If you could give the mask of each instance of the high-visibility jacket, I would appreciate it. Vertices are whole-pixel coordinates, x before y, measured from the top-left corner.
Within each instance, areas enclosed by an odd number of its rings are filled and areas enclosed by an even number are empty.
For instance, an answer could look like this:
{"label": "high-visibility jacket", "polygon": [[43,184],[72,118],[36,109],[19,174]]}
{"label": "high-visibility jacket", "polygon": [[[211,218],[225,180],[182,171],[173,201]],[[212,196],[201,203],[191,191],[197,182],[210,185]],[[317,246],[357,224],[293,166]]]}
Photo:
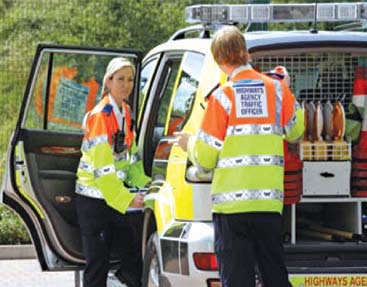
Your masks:
{"label": "high-visibility jacket", "polygon": [[109,206],[123,213],[124,214],[135,195],[126,188],[124,183],[132,187],[144,187],[151,179],[145,175],[142,162],[139,158],[134,132],[131,126],[131,116],[129,106],[123,102],[124,115],[125,125],[124,123],[126,149],[119,153],[114,152],[114,136],[119,129],[119,125],[111,103],[109,97],[105,96],[101,101],[86,117],[85,124],[85,132],[81,148],[82,154],[77,173],[76,193],[95,198],[104,199]]}
{"label": "high-visibility jacket", "polygon": [[255,71],[250,65],[238,67],[233,73],[231,80],[216,90],[209,96],[206,110],[199,130],[195,138],[190,139],[188,147],[189,158],[204,169],[214,169],[212,184],[212,208],[214,213],[270,212],[282,212],[283,204],[283,138],[290,142],[298,140],[303,135],[304,127],[303,113],[294,96],[286,84]]}

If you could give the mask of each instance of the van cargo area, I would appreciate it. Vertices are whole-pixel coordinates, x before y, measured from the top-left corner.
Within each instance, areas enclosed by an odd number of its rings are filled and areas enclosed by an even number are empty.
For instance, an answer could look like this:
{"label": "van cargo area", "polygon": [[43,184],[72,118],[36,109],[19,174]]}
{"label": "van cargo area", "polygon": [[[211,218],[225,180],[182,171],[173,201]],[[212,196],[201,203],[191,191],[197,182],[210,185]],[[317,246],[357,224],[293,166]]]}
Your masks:
{"label": "van cargo area", "polygon": [[342,267],[365,266],[361,262],[367,260],[367,200],[366,196],[367,186],[367,143],[363,133],[367,130],[367,116],[365,99],[367,95],[367,54],[364,49],[331,45],[321,45],[317,48],[315,43],[309,47],[304,46],[300,49],[272,48],[253,52],[252,65],[261,71],[268,71],[279,65],[286,67],[291,78],[290,86],[304,110],[306,128],[304,137],[298,145],[289,145],[285,153],[285,200],[287,200],[284,211],[284,239],[289,269],[299,266],[310,267],[309,272],[319,267],[334,267],[332,272],[336,272],[338,266]]}

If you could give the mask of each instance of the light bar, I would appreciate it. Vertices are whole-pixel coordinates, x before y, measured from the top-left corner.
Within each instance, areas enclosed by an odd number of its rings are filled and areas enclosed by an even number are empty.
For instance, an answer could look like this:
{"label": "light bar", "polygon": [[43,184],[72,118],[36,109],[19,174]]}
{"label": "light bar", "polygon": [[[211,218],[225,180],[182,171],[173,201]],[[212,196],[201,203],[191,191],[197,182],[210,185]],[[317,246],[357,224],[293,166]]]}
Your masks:
{"label": "light bar", "polygon": [[322,21],[332,18],[331,19],[337,18],[336,17],[335,5],[331,3],[332,4],[328,4],[322,3],[324,4],[318,4],[317,9],[317,20]]}
{"label": "light bar", "polygon": [[337,7],[338,11],[338,19],[342,20],[346,19],[347,20],[352,18],[353,19],[357,19],[358,12],[357,9],[357,5],[350,4],[346,3],[343,3]]}
{"label": "light bar", "polygon": [[196,5],[185,7],[185,14],[186,22],[191,23],[214,24],[249,23],[292,22],[310,22],[314,21],[316,16],[317,21],[324,21],[328,22],[337,21],[351,21],[367,19],[367,3],[314,3],[310,4],[249,4],[227,5]]}
{"label": "light bar", "polygon": [[270,6],[268,5],[255,5],[250,7],[251,13],[251,17],[266,22],[270,20]]}

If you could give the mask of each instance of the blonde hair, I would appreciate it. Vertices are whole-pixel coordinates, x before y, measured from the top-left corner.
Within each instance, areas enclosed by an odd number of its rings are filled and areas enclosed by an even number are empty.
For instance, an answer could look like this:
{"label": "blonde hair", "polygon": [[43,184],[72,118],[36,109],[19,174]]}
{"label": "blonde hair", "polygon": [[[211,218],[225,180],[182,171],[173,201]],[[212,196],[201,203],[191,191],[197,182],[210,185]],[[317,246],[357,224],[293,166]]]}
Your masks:
{"label": "blonde hair", "polygon": [[130,67],[133,72],[134,77],[135,75],[135,67],[127,58],[121,57],[116,57],[111,60],[107,66],[105,74],[103,78],[102,94],[102,98],[106,96],[109,92],[108,88],[106,84],[107,79],[110,78],[110,79],[113,77],[114,73],[121,69],[125,67]]}
{"label": "blonde hair", "polygon": [[211,46],[211,51],[213,55],[215,61],[220,65],[224,64],[235,65],[247,65],[249,58],[246,42],[244,37],[241,31],[237,27],[233,26],[225,26],[216,32],[213,38]]}

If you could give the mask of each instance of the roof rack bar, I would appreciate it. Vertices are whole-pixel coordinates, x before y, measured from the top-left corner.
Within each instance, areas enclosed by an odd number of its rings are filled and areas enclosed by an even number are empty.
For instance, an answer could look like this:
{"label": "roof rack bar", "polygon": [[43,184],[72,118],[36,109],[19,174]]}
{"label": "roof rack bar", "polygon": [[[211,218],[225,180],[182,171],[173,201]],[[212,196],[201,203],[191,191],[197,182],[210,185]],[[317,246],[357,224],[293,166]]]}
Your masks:
{"label": "roof rack bar", "polygon": [[316,20],[320,22],[347,21],[367,20],[367,3],[359,3],[361,2],[349,3],[309,3],[295,4],[257,4],[219,5],[193,5],[185,8],[185,14],[186,22],[191,23],[200,23],[204,24],[211,23],[223,24],[244,23],[260,23],[283,22],[313,22],[316,14]]}
{"label": "roof rack bar", "polygon": [[210,37],[209,33],[211,32],[209,31],[214,29],[213,26],[209,25],[204,25],[200,24],[198,25],[190,26],[179,30],[174,33],[169,39],[169,41],[171,41],[185,38],[187,34],[195,32],[200,32],[200,38],[208,38]]}

